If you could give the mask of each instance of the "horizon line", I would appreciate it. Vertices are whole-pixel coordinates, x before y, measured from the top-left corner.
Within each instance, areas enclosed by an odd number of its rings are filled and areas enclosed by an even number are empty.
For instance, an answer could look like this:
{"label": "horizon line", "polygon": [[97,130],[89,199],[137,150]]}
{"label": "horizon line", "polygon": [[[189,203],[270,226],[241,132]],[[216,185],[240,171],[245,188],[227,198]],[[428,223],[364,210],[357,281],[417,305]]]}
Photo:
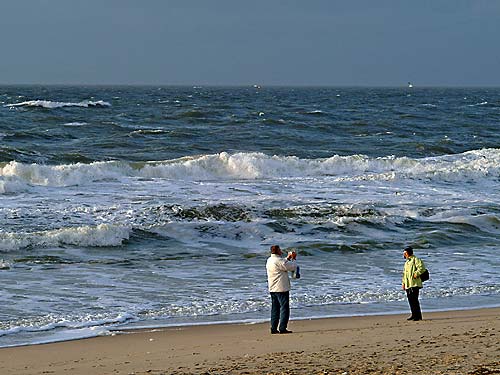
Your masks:
{"label": "horizon line", "polygon": [[257,89],[272,88],[405,88],[411,90],[422,88],[500,88],[500,84],[488,85],[446,85],[442,84],[430,85],[414,85],[408,88],[408,84],[394,85],[358,85],[354,84],[350,85],[325,85],[303,84],[247,84],[243,83],[239,84],[175,84],[161,83],[157,84],[151,83],[0,83],[0,87],[17,86],[37,86],[60,87],[110,87],[162,87],[205,88],[253,88]]}

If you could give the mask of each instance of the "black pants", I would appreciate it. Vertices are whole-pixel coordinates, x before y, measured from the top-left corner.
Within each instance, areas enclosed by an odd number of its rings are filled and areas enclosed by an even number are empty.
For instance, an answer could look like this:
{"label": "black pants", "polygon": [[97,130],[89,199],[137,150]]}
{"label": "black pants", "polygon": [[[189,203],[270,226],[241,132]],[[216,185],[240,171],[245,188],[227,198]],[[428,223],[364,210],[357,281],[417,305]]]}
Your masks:
{"label": "black pants", "polygon": [[411,288],[406,289],[407,298],[410,306],[411,312],[411,316],[413,319],[420,320],[422,319],[422,315],[418,298],[419,298],[419,289],[421,288],[415,287]]}
{"label": "black pants", "polygon": [[286,330],[289,319],[290,312],[289,307],[289,292],[270,292],[272,304],[271,313],[271,330],[274,332],[278,330],[281,332]]}

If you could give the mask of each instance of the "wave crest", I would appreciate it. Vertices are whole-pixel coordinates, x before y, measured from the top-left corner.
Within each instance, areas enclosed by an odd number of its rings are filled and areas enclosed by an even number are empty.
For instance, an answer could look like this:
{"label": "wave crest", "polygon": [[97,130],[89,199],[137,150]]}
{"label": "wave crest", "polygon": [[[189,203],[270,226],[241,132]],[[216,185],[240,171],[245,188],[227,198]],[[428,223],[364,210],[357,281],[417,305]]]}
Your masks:
{"label": "wave crest", "polygon": [[24,184],[61,187],[78,185],[105,180],[119,180],[123,178],[154,178],[180,180],[212,180],[302,178],[326,176],[342,181],[354,181],[371,180],[376,181],[424,179],[447,182],[476,181],[483,179],[498,179],[500,172],[500,149],[483,149],[452,155],[419,159],[392,156],[372,158],[363,155],[341,156],[337,155],[324,159],[303,159],[293,156],[270,156],[260,153],[240,153],[230,154],[223,152],[219,154],[196,156],[157,162],[136,162],[132,163],[115,161],[58,165],[53,166],[34,164],[26,164],[13,161],[5,164],[0,164],[0,180],[4,186],[8,178],[12,190],[17,180],[21,189]]}
{"label": "wave crest", "polygon": [[27,233],[4,233],[0,232],[0,251],[12,251],[25,248],[58,246],[63,245],[70,245],[94,247],[119,246],[122,245],[123,241],[128,240],[130,236],[131,228],[108,224],[101,224],[96,226],[85,226]]}
{"label": "wave crest", "polygon": [[59,187],[79,185],[95,181],[115,179],[131,174],[131,168],[127,163],[115,162],[95,162],[87,164],[81,163],[57,165],[53,166],[36,164],[26,164],[13,161],[3,165],[0,162],[0,193],[2,192],[1,187],[1,182],[7,183],[8,180],[11,187],[16,183],[21,187],[23,182],[32,185],[52,186]]}
{"label": "wave crest", "polygon": [[0,194],[10,194],[17,193],[30,190],[28,184],[24,181],[18,178],[4,178],[0,177]]}
{"label": "wave crest", "polygon": [[16,107],[40,107],[48,109],[53,109],[67,107],[86,107],[84,108],[93,107],[110,107],[111,104],[102,100],[94,101],[86,100],[79,102],[63,102],[44,100],[32,100],[23,102],[10,104],[5,105],[5,107],[15,108]]}

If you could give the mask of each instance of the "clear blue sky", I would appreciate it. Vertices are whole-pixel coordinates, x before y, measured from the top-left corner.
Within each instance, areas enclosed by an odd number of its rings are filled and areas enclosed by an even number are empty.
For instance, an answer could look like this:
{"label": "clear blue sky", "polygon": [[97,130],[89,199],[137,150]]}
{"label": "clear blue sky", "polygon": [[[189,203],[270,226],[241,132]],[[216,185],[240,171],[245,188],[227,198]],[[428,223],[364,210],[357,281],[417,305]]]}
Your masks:
{"label": "clear blue sky", "polygon": [[249,84],[278,85],[327,85],[400,86],[411,80],[416,86],[500,86],[500,0],[424,0],[420,1],[392,0],[326,0],[322,1],[224,0],[84,0],[16,0],[2,2],[0,12],[1,53],[0,58],[0,84],[34,83],[55,84],[131,84],[242,85]]}

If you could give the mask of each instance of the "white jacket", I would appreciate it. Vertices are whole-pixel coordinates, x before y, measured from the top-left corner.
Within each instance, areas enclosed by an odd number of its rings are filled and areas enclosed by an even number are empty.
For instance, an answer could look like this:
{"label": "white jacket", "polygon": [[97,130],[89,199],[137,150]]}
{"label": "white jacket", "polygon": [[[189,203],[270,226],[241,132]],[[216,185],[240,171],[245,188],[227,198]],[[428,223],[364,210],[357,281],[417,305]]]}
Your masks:
{"label": "white jacket", "polygon": [[291,288],[288,273],[296,270],[297,266],[295,260],[288,260],[279,256],[275,254],[271,254],[267,261],[266,265],[268,280],[268,286],[270,292],[288,292]]}

